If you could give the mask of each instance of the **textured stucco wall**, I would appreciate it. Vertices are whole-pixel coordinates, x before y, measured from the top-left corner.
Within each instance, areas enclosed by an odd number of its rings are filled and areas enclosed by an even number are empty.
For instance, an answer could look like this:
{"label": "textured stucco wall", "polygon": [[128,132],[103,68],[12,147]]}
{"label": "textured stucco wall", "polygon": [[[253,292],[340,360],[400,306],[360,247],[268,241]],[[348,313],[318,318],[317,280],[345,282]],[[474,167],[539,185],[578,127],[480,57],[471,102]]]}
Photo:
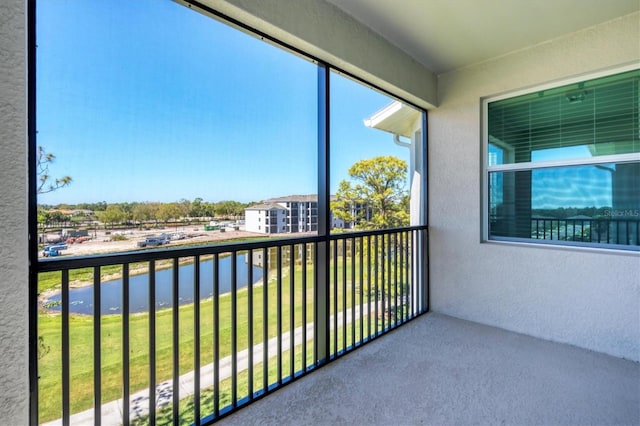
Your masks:
{"label": "textured stucco wall", "polygon": [[640,61],[640,14],[636,13],[622,18],[505,56],[439,76],[438,86],[440,107],[429,112],[429,144],[431,308],[435,311],[466,319],[639,361],[640,357],[640,256],[579,250],[519,246],[480,242],[481,216],[480,178],[481,174],[481,98],[501,93]]}
{"label": "textured stucco wall", "polygon": [[0,423],[8,425],[22,425],[28,423],[28,286],[27,233],[26,134],[26,79],[25,0],[3,0],[0,11],[0,214]]}
{"label": "textured stucco wall", "polygon": [[315,56],[396,94],[424,108],[428,108],[437,104],[436,76],[422,65],[381,37],[333,5],[322,0],[201,0],[202,3],[231,17],[239,20],[265,33]]}

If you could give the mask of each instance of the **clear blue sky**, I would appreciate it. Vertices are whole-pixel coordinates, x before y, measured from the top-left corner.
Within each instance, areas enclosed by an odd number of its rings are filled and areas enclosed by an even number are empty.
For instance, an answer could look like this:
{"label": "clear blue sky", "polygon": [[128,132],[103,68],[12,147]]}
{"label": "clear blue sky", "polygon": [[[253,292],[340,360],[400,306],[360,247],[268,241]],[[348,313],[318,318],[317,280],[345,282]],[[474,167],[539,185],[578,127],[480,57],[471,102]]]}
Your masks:
{"label": "clear blue sky", "polygon": [[[52,177],[72,176],[71,186],[38,197],[42,204],[93,202],[174,201],[185,199],[256,201],[276,196],[316,193],[317,73],[316,65],[168,0],[105,1],[101,0],[61,0],[37,2],[37,142],[58,157],[50,170]],[[391,99],[335,74],[332,78],[332,192],[347,175],[347,170],[355,161],[380,155],[395,155],[408,161],[408,149],[394,146],[391,135],[364,126],[362,121],[389,103]]]}

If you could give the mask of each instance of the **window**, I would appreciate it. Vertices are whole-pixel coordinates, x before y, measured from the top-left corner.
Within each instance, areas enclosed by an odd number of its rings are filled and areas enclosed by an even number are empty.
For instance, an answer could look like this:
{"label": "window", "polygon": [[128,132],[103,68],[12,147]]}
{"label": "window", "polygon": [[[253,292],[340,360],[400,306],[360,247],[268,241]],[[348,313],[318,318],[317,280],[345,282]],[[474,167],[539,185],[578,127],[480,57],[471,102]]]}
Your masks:
{"label": "window", "polygon": [[629,70],[617,74],[576,82],[558,87],[541,89],[517,96],[485,100],[483,104],[485,122],[485,203],[487,214],[485,239],[591,246],[636,250],[640,250],[640,141],[639,128],[640,70]]}

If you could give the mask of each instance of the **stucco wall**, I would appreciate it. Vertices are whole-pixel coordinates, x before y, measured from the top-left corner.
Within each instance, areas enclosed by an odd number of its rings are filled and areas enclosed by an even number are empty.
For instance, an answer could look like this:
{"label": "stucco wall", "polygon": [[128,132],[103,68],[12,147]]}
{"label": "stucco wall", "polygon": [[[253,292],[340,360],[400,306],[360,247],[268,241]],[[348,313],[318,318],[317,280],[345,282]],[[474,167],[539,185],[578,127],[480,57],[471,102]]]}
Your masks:
{"label": "stucco wall", "polygon": [[8,425],[22,425],[28,423],[28,311],[27,307],[28,293],[27,227],[26,144],[26,79],[25,0],[3,0],[0,12],[0,207],[0,423]]}
{"label": "stucco wall", "polygon": [[466,319],[639,361],[640,356],[640,255],[588,250],[543,248],[480,242],[481,216],[480,178],[481,174],[481,98],[501,93],[640,61],[640,13],[631,15],[505,56],[440,76],[438,86],[440,106],[429,113],[429,153],[431,305],[432,310]]}

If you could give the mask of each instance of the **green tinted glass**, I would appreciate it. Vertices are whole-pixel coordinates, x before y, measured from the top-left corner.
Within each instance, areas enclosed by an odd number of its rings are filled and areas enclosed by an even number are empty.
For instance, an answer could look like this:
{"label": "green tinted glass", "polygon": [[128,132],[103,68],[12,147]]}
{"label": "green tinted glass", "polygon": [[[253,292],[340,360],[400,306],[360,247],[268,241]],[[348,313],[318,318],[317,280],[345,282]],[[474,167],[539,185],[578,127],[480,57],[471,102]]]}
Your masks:
{"label": "green tinted glass", "polygon": [[640,192],[637,187],[640,180],[640,163],[630,162],[544,168],[520,171],[494,172],[489,173],[489,210],[490,224],[489,235],[491,239],[503,237],[618,245],[640,247]]}
{"label": "green tinted glass", "polygon": [[489,165],[587,158],[596,156],[625,154],[640,152],[639,121],[640,69],[628,72],[573,84],[489,103],[488,107]]}

